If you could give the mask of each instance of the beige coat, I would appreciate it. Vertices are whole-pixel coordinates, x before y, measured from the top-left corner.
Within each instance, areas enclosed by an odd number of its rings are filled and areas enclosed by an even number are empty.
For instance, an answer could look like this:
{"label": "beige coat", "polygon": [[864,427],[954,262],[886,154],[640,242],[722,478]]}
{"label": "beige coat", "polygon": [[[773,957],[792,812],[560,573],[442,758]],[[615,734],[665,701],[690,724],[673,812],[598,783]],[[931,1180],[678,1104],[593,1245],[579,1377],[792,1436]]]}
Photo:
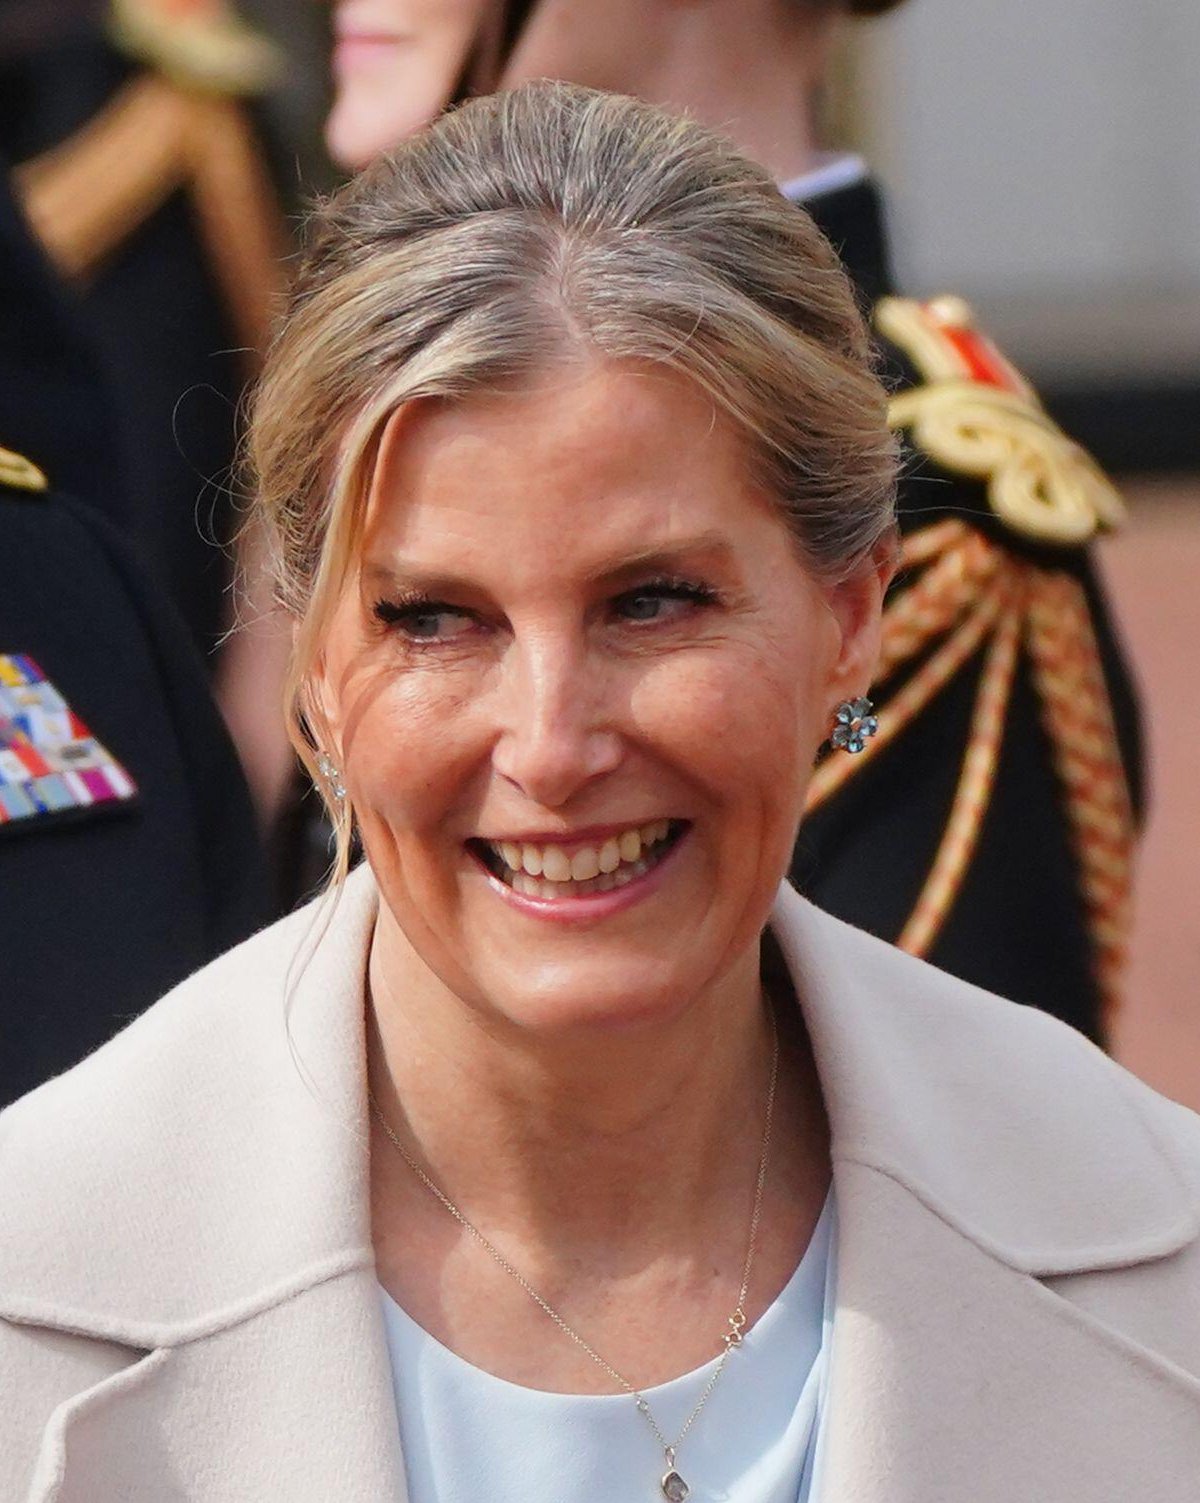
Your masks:
{"label": "beige coat", "polygon": [[[80,1503],[403,1503],[405,1486],[368,1222],[362,983],[376,896],[369,873],[353,877],[324,933],[319,909],[292,916],[195,976],[93,1057],[0,1116],[0,1500]],[[832,1358],[827,1503],[1193,1503],[1200,1495],[1200,1119],[1152,1094],[1074,1034],[1042,1016],[983,995],[827,917],[784,889],[773,921],[802,997],[832,1124],[840,1239],[838,1307]]]}

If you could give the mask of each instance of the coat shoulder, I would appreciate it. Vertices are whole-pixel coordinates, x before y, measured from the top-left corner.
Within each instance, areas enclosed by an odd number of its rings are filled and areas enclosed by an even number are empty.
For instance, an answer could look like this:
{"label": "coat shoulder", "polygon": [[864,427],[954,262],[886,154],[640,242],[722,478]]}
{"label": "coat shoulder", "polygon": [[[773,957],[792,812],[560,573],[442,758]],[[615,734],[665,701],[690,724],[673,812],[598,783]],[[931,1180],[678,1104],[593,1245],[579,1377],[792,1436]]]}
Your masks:
{"label": "coat shoulder", "polygon": [[270,925],[189,976],[77,1065],[33,1090],[0,1113],[0,1183],[24,1143],[83,1132],[94,1111],[101,1110],[105,1119],[130,1114],[152,1078],[160,1080],[209,1060],[222,1037],[236,1035],[239,1045],[247,1044],[247,1034],[268,1028],[287,1002],[284,988],[288,957],[295,954],[314,915],[306,908]]}
{"label": "coat shoulder", "polygon": [[[1084,1108],[1086,1095],[1098,1111],[1113,1085],[1154,1124],[1155,1135],[1170,1140],[1191,1161],[1200,1190],[1200,1114],[1158,1092],[1074,1028],[1044,1010],[1001,997],[811,906],[806,905],[845,953],[856,974],[871,977],[878,995],[905,998],[913,1047],[926,1053],[932,1068],[941,1056],[955,1054],[984,1072],[995,1072],[997,1066],[1026,1062],[1028,1074],[1051,1091],[1066,1090],[1065,1112]],[[1010,1093],[1016,1081],[1009,1075],[1004,1088]]]}
{"label": "coat shoulder", "polygon": [[[135,1200],[139,1190],[125,1171],[131,1159],[153,1157],[156,1168],[189,1152],[201,1156],[207,1118],[217,1109],[221,1096],[252,1088],[253,1063],[271,1060],[287,1049],[289,998],[309,947],[319,941],[324,920],[319,900],[268,926],[188,977],[74,1067],[41,1085],[0,1112],[0,1195],[11,1209],[24,1205],[29,1212],[27,1231],[52,1226],[69,1233],[67,1222],[99,1197]],[[181,1139],[193,1138],[190,1151]]]}

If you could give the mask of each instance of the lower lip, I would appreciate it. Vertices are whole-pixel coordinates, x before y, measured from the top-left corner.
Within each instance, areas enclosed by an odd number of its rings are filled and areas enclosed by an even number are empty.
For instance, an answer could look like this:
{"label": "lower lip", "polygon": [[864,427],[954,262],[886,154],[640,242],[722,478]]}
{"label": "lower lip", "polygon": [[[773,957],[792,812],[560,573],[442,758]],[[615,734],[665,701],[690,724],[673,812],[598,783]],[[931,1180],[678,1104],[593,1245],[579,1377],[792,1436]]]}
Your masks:
{"label": "lower lip", "polygon": [[619,888],[603,893],[594,893],[576,897],[545,899],[522,894],[495,876],[472,857],[477,869],[481,871],[492,889],[517,910],[544,921],[571,924],[596,922],[622,912],[653,894],[665,879],[665,875],[691,837],[691,828],[682,833],[662,858],[648,871]]}

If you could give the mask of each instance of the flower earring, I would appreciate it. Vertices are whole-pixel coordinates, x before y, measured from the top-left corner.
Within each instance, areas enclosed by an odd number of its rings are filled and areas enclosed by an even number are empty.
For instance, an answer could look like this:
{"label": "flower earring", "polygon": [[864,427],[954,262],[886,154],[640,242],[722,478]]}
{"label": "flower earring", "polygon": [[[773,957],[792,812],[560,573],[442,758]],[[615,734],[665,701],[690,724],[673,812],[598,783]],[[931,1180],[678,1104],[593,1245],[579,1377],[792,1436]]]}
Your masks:
{"label": "flower earring", "polygon": [[830,740],[833,747],[855,755],[864,751],[867,740],[875,735],[878,729],[878,719],[872,714],[873,706],[871,701],[864,696],[853,701],[844,701],[835,710],[834,725]]}
{"label": "flower earring", "polygon": [[317,758],[317,766],[319,774],[325,781],[333,798],[339,802],[344,800],[346,796],[346,791],[341,772],[328,754],[321,751]]}

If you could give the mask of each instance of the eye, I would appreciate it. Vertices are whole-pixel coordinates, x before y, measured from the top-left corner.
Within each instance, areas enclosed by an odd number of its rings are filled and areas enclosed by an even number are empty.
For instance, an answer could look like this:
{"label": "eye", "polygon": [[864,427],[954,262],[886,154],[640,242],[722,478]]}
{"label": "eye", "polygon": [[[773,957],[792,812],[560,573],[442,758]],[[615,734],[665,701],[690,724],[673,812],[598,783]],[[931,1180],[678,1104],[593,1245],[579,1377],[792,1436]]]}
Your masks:
{"label": "eye", "polygon": [[470,630],[474,623],[471,614],[446,602],[425,598],[404,601],[378,600],[372,610],[378,621],[414,643],[429,644],[452,640]]}
{"label": "eye", "polygon": [[712,604],[716,598],[715,592],[704,584],[685,580],[654,580],[617,596],[613,602],[614,612],[623,620],[637,624],[677,620],[698,608]]}

